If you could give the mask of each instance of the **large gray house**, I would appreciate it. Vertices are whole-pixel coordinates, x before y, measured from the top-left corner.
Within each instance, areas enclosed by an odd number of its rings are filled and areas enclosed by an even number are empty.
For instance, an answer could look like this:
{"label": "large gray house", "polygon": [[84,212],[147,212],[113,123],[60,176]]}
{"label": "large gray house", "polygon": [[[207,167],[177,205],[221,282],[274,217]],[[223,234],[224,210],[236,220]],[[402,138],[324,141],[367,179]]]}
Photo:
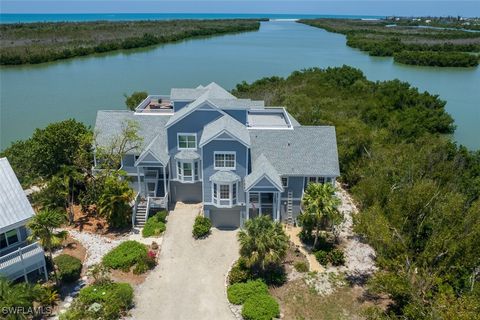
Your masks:
{"label": "large gray house", "polygon": [[11,280],[23,280],[27,281],[36,279],[40,276],[47,278],[47,271],[45,262],[44,251],[37,242],[29,244],[27,241],[28,231],[26,227],[27,222],[33,217],[34,212],[15,174],[6,158],[0,158],[0,275],[8,278]]}
{"label": "large gray house", "polygon": [[265,107],[263,101],[237,98],[215,83],[195,88],[172,88],[169,96],[149,95],[134,111],[98,111],[95,127],[98,145],[108,146],[119,135],[128,121],[138,122],[139,134],[143,139],[143,147],[127,154],[122,161],[122,167],[126,172],[136,193],[134,224],[142,224],[152,208],[165,207],[178,201],[203,203],[204,215],[211,219],[215,227],[240,227],[245,220],[260,215],[269,215],[276,220],[295,220],[301,209],[299,205],[308,182],[333,183],[339,175],[339,170],[335,128],[331,126],[302,126],[282,107]]}

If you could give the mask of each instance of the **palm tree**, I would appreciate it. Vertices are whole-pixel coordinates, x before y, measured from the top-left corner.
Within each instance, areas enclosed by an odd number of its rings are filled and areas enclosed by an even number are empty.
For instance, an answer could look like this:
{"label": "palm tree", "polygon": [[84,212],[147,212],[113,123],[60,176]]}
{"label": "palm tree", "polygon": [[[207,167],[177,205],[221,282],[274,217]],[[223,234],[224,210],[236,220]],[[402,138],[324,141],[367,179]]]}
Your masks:
{"label": "palm tree", "polygon": [[[33,307],[33,303],[35,296],[35,291],[32,286],[26,283],[22,283],[14,285],[12,282],[3,277],[0,277],[0,310],[8,312],[12,308],[23,308],[26,310]],[[21,312],[13,312],[13,309],[11,313],[3,316],[7,319],[15,320],[20,319],[27,319],[27,315]]]}
{"label": "palm tree", "polygon": [[114,227],[124,227],[129,221],[131,214],[131,208],[130,203],[134,197],[134,192],[129,186],[127,181],[121,179],[121,177],[117,175],[112,175],[106,179],[103,189],[98,202],[98,212],[107,219],[110,225]]}
{"label": "palm tree", "polygon": [[318,183],[310,183],[307,187],[302,203],[304,210],[302,214],[303,218],[302,220],[311,224],[315,230],[315,232],[313,248],[315,248],[318,242],[320,229],[330,226],[338,225],[342,221],[342,217],[336,207],[340,204],[340,200],[335,195],[335,188],[329,183],[324,184]]}
{"label": "palm tree", "polygon": [[[56,231],[56,229],[62,226],[65,222],[65,215],[59,211],[49,210],[42,210],[34,216],[28,224],[28,226],[31,231],[29,238],[30,241],[34,241],[38,240],[42,246],[46,249],[49,254],[50,258],[53,264],[53,259],[52,252],[54,248],[60,245],[67,235],[67,231]],[[55,279],[58,285],[58,279],[56,271],[54,266],[54,271]]]}
{"label": "palm tree", "polygon": [[245,221],[244,229],[239,232],[238,237],[240,245],[240,255],[246,260],[247,266],[254,268],[258,268],[263,271],[268,267],[274,265],[279,264],[285,257],[288,246],[289,240],[280,223],[272,221],[269,216],[262,216]]}

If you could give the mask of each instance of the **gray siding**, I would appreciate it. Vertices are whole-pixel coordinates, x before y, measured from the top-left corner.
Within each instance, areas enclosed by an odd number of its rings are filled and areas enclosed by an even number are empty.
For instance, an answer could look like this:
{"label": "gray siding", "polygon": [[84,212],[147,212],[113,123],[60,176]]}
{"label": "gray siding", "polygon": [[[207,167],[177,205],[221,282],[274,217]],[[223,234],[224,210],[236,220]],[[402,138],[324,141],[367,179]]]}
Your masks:
{"label": "gray siding", "polygon": [[244,145],[237,141],[229,140],[214,140],[203,147],[202,155],[203,157],[202,165],[203,169],[204,197],[204,202],[212,202],[212,185],[208,178],[218,170],[214,170],[214,151],[236,151],[236,169],[231,171],[241,177],[242,181],[239,184],[237,202],[245,202],[245,196],[243,180],[247,173],[246,168],[246,156],[247,149]]}
{"label": "gray siding", "polygon": [[277,188],[266,178],[262,178],[255,186],[250,189],[250,192],[278,192]]}
{"label": "gray siding", "polygon": [[175,101],[173,102],[174,112],[176,112],[178,111],[190,103],[192,101]]}
{"label": "gray siding", "polygon": [[133,167],[135,162],[134,157],[134,155],[125,155],[122,161],[123,162],[123,166],[128,167]]}
{"label": "gray siding", "polygon": [[235,119],[243,124],[246,124],[247,120],[247,111],[245,110],[222,110],[224,111]]}
{"label": "gray siding", "polygon": [[[171,174],[173,180],[177,178],[176,166],[176,162],[174,159],[175,154],[178,152],[177,143],[177,133],[197,133],[197,146],[198,146],[204,126],[221,116],[221,113],[217,111],[210,111],[196,110],[182,119],[178,122],[167,129],[168,139],[168,149],[171,156],[172,161]],[[199,148],[196,152],[200,153]]]}
{"label": "gray siding", "polygon": [[285,199],[288,195],[288,191],[292,191],[293,193],[293,198],[301,198],[303,191],[304,177],[288,177],[288,186],[282,194],[281,197]]}
{"label": "gray siding", "polygon": [[[281,221],[285,221],[287,218],[287,200],[283,200],[282,198],[280,208],[280,217]],[[292,211],[294,220],[296,220],[298,217],[300,213],[300,207],[301,201],[299,200],[294,200],[293,203]]]}

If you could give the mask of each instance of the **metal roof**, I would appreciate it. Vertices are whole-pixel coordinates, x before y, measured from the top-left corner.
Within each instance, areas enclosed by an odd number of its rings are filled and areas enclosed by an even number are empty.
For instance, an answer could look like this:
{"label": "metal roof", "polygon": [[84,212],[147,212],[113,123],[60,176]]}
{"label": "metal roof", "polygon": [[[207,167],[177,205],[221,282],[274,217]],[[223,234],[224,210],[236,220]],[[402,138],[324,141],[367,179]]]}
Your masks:
{"label": "metal roof", "polygon": [[8,158],[0,158],[0,232],[4,232],[17,227],[26,223],[27,220],[34,216],[34,211],[25,194],[16,176],[7,159]]}
{"label": "metal roof", "polygon": [[228,115],[224,115],[216,120],[210,123],[205,126],[201,137],[199,146],[203,146],[210,141],[223,132],[226,132],[236,138],[245,145],[250,146],[250,137],[247,129],[244,125]]}
{"label": "metal roof", "polygon": [[275,168],[263,154],[260,154],[255,160],[252,165],[252,172],[245,177],[245,190],[249,190],[251,188],[263,178],[266,177],[279,191],[283,191],[283,188],[280,176]]}
{"label": "metal roof", "polygon": [[280,175],[317,176],[331,176],[336,177],[340,175],[335,128],[332,126],[300,126],[293,129],[295,130],[271,130],[265,129],[250,130],[251,148],[252,161],[254,161],[263,153]]}
{"label": "metal roof", "polygon": [[241,178],[236,174],[231,171],[230,171],[220,170],[222,171],[218,171],[211,176],[210,176],[209,180],[213,182],[224,183],[231,183],[236,182],[241,180]]}

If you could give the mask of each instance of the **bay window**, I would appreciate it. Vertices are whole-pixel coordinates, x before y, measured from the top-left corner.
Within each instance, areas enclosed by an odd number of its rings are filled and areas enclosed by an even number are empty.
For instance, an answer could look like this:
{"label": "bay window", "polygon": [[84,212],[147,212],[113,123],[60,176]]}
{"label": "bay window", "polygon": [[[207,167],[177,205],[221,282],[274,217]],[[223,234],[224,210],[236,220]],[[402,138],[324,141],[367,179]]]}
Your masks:
{"label": "bay window", "polygon": [[237,204],[237,182],[229,183],[221,183],[213,182],[212,185],[213,203],[218,206],[223,206],[227,207],[232,206]]}
{"label": "bay window", "polygon": [[192,182],[199,181],[200,174],[199,171],[199,161],[197,160],[193,161],[189,160],[177,160],[177,177],[179,181],[186,182]]}

